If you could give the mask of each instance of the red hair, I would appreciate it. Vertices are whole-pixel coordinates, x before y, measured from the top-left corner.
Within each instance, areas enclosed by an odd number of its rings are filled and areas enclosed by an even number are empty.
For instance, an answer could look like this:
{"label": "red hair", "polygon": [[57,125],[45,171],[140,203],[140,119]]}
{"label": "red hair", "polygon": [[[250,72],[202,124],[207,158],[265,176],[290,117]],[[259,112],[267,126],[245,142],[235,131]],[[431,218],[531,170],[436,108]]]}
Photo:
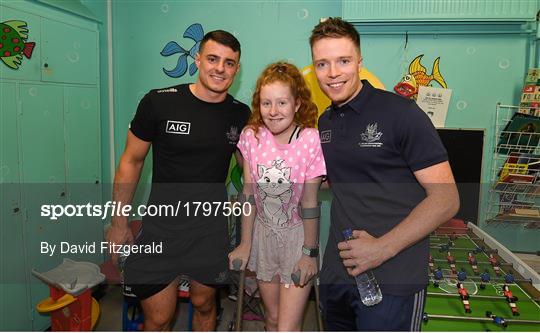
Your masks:
{"label": "red hair", "polygon": [[311,101],[311,93],[300,71],[292,64],[285,62],[277,62],[267,66],[263,71],[257,80],[255,91],[252,98],[252,113],[246,127],[252,129],[256,134],[260,127],[264,125],[260,110],[260,93],[263,86],[277,82],[285,83],[290,89],[294,99],[300,103],[299,111],[295,113],[294,120],[301,128],[311,127],[315,127],[318,116],[318,110],[316,105]]}

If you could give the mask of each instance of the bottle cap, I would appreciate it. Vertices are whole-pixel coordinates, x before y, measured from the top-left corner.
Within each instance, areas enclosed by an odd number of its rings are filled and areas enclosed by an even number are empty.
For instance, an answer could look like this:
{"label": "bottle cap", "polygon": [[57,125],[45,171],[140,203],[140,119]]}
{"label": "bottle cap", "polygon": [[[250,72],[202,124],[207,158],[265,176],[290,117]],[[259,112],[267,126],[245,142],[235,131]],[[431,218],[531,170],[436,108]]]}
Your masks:
{"label": "bottle cap", "polygon": [[342,230],[342,234],[346,240],[352,239],[353,237],[353,233],[352,228],[347,228]]}

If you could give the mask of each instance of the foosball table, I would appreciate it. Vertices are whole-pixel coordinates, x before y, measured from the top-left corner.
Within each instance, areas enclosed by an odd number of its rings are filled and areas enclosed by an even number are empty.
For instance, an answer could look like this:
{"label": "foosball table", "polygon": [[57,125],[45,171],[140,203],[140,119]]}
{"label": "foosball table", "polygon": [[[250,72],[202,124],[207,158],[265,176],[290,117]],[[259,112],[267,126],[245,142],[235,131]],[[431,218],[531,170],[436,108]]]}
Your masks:
{"label": "foosball table", "polygon": [[540,276],[511,252],[471,222],[467,224],[460,220],[451,220],[430,235],[429,275],[431,281],[428,287],[422,330],[428,331],[540,331]]}

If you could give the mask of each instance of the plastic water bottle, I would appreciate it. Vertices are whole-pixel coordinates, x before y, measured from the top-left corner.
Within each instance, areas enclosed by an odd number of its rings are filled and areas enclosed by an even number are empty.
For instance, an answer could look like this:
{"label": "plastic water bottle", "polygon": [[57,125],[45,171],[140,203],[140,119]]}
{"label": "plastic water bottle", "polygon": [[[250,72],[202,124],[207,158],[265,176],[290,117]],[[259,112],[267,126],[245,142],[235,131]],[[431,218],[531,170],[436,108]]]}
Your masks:
{"label": "plastic water bottle", "polygon": [[[362,303],[367,306],[372,306],[377,304],[382,301],[382,294],[380,288],[372,271],[370,270],[356,276],[355,279]],[[343,236],[347,240],[353,240],[353,232],[351,228],[347,228],[342,231]]]}

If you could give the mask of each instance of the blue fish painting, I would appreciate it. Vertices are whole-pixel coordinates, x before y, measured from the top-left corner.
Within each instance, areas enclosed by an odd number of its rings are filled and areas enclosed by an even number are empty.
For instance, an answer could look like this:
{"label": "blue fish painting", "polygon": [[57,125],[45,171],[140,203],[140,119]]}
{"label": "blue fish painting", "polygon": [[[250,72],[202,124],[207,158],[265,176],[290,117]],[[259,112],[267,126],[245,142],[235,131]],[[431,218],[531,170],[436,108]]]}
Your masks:
{"label": "blue fish painting", "polygon": [[[163,49],[160,54],[165,57],[180,53],[177,65],[174,69],[170,70],[163,68],[164,73],[170,77],[177,78],[183,76],[188,69],[188,56],[195,60],[195,55],[199,50],[200,44],[204,36],[204,31],[200,23],[194,23],[185,30],[183,37],[192,39],[195,43],[188,51],[174,41],[168,42]],[[189,67],[189,73],[192,77],[197,71],[197,67],[194,61]]]}

